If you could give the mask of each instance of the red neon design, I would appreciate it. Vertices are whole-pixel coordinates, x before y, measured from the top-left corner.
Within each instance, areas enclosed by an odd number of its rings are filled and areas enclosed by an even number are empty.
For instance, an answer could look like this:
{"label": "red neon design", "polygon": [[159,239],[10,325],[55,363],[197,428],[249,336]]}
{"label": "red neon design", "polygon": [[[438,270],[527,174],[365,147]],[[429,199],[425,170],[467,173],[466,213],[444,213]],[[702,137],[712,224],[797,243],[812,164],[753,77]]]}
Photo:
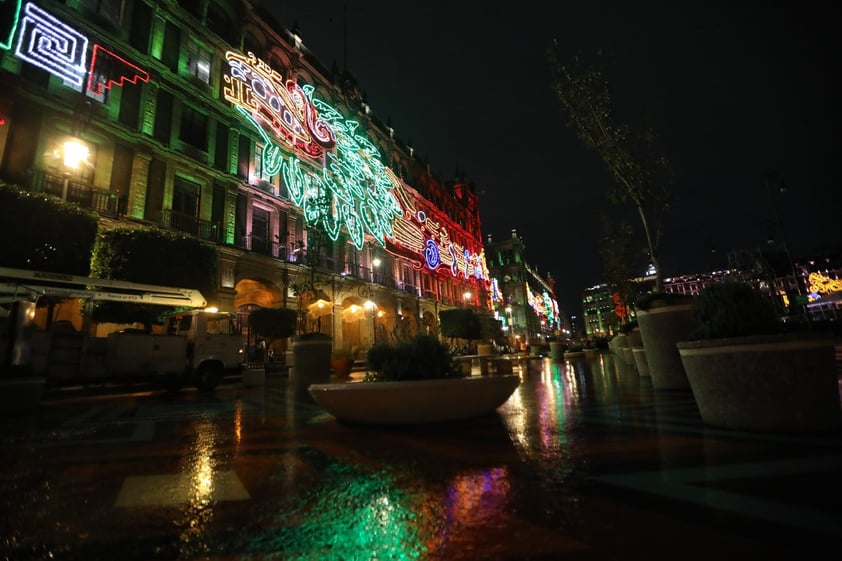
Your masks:
{"label": "red neon design", "polygon": [[[149,82],[149,73],[96,43],[93,47],[87,90],[94,95],[102,95],[104,90],[109,89],[114,86],[120,87],[127,81],[135,85],[139,79],[145,82]],[[117,71],[117,66],[128,67],[131,72],[125,70]],[[112,77],[119,74],[119,78]]]}

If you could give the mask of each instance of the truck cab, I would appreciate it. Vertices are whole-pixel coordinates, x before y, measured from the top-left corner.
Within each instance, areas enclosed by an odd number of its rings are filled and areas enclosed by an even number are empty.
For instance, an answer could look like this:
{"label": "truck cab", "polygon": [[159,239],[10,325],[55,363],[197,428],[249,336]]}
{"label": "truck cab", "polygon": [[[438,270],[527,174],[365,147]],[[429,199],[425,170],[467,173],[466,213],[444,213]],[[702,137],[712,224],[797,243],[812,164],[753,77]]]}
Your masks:
{"label": "truck cab", "polygon": [[216,387],[226,374],[242,374],[244,360],[242,336],[234,313],[200,310],[188,310],[172,314],[167,320],[166,327],[167,335],[183,336],[188,340],[185,361],[185,375],[200,391],[211,391]]}

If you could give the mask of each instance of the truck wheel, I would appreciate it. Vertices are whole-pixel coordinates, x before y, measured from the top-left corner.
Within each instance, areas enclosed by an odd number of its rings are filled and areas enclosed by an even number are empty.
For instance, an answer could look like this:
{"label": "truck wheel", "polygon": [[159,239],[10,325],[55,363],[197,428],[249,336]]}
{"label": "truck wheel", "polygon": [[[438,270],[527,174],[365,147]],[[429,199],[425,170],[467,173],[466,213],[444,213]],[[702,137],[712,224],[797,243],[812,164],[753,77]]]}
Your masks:
{"label": "truck wheel", "polygon": [[197,370],[195,384],[198,390],[204,392],[212,392],[222,379],[222,371],[220,366],[213,364],[204,364]]}

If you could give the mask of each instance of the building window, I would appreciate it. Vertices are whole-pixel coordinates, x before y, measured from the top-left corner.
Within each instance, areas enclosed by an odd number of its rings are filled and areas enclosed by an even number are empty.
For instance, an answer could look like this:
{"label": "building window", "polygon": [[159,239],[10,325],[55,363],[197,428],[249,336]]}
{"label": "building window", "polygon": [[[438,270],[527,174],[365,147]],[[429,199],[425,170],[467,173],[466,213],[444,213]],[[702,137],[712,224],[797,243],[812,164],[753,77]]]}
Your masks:
{"label": "building window", "polygon": [[206,19],[207,23],[207,28],[231,45],[237,45],[237,28],[231,18],[216,2],[211,2],[208,6]]}
{"label": "building window", "polygon": [[200,81],[206,84],[210,84],[211,58],[211,53],[199,45],[198,43],[191,39],[188,43],[187,48],[187,71]]}
{"label": "building window", "polygon": [[180,30],[172,23],[167,21],[165,26],[164,35],[164,41],[161,56],[161,60],[172,72],[177,72],[178,67],[180,43]]}
{"label": "building window", "polygon": [[176,176],[174,183],[172,207],[173,211],[189,217],[198,217],[200,190],[201,186],[197,183],[188,180],[178,176]]}
{"label": "building window", "polygon": [[180,133],[179,138],[183,141],[193,146],[202,150],[207,150],[207,116],[185,104],[182,108]]}
{"label": "building window", "polygon": [[121,88],[120,97],[120,104],[118,117],[118,121],[132,130],[137,130],[138,128],[141,104],[142,84],[126,84]]}
{"label": "building window", "polygon": [[249,176],[250,163],[251,157],[251,140],[246,135],[240,135],[238,145],[238,166],[237,173],[239,178],[242,179],[247,180]]}
{"label": "building window", "polygon": [[143,54],[147,54],[149,42],[152,17],[152,9],[144,2],[135,2],[134,7],[134,12],[131,18],[130,26],[129,43]]}
{"label": "building window", "polygon": [[214,160],[214,166],[218,169],[227,173],[230,167],[229,142],[229,128],[224,122],[218,122],[216,129],[216,138]]}
{"label": "building window", "polygon": [[80,4],[86,8],[90,12],[99,16],[116,27],[119,27],[122,19],[123,5],[123,0],[79,0]]}
{"label": "building window", "polygon": [[263,153],[265,146],[261,143],[256,143],[255,148],[254,164],[255,172],[255,176],[258,180],[270,183],[273,175],[268,174],[267,171],[263,165]]}
{"label": "building window", "polygon": [[174,97],[171,93],[163,89],[159,89],[156,102],[155,115],[155,121],[153,133],[153,137],[164,144],[168,146],[170,142],[172,119],[172,113]]}
{"label": "building window", "polygon": [[269,252],[270,247],[269,242],[270,212],[264,209],[254,206],[253,210],[251,234],[251,251],[265,254]]}
{"label": "building window", "polygon": [[251,52],[258,58],[262,59],[264,58],[262,45],[254,35],[250,33],[246,33],[243,40],[243,49],[247,52],[245,53]]}

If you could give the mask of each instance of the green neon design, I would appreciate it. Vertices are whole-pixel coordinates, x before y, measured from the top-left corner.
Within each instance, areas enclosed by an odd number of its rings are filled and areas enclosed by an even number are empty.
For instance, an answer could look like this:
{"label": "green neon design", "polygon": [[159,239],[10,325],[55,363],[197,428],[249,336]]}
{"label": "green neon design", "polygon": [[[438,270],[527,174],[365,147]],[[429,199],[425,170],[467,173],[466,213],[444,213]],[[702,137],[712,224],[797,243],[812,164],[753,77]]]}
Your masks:
{"label": "green neon design", "polygon": [[307,171],[296,156],[285,153],[281,145],[271,139],[264,128],[247,110],[238,106],[237,110],[256,128],[265,145],[262,158],[264,172],[270,176],[280,173],[286,185],[292,203],[302,209],[307,225],[321,226],[332,240],[336,240],[344,227],[354,245],[359,249],[363,248],[367,232],[381,245],[385,245],[385,238],[394,236],[392,221],[401,216],[402,210],[377,149],[368,138],[356,131],[360,126],[357,121],[346,119],[332,106],[313,96],[313,86],[306,85],[301,88],[318,111],[321,119],[330,125],[336,136],[336,145],[333,151],[326,152],[325,166],[318,172]]}
{"label": "green neon design", "polygon": [[[10,49],[15,36],[19,21],[19,17],[22,1],[20,0],[11,0],[15,4],[14,13],[9,30],[8,36],[4,40],[0,41],[0,48],[6,50]],[[5,3],[10,0],[1,0],[0,3]]]}

